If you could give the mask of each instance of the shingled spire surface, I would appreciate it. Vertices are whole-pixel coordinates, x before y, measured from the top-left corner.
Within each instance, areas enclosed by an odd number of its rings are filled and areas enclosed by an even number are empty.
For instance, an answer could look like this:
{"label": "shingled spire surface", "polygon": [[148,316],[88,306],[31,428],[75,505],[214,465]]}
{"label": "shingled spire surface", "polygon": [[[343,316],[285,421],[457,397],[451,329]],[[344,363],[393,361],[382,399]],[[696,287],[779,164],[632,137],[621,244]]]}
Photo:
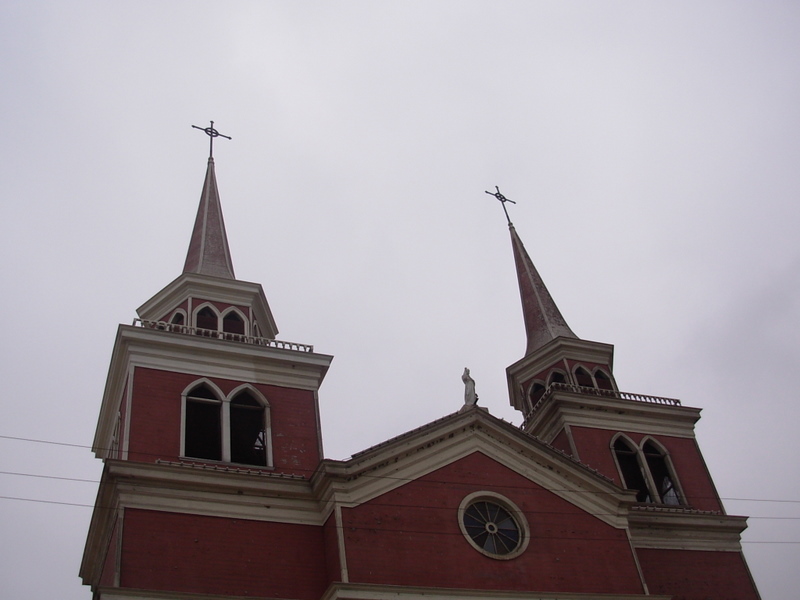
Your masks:
{"label": "shingled spire surface", "polygon": [[223,217],[216,179],[213,158],[209,158],[206,176],[183,272],[188,273],[195,273],[230,279],[235,279],[234,273]]}
{"label": "shingled spire surface", "polygon": [[577,338],[567,324],[551,296],[528,254],[513,225],[509,223],[512,244],[523,310],[523,314],[527,337],[527,344],[526,355],[530,354],[557,337]]}

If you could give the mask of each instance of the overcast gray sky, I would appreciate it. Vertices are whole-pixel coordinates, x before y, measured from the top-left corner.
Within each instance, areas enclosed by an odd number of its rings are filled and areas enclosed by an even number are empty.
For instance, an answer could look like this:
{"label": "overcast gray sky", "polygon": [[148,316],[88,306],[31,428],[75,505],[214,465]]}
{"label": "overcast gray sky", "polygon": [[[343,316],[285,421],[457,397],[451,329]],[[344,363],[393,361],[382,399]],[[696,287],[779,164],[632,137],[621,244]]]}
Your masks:
{"label": "overcast gray sky", "polygon": [[0,191],[4,331],[0,435],[77,445],[63,446],[0,438],[0,582],[4,598],[90,599],[77,574],[101,466],[85,446],[91,444],[117,323],[131,323],[136,308],[181,272],[205,170],[207,138],[190,127],[213,121],[232,139],[215,145],[218,180],[237,277],[263,284],[283,339],[311,344],[336,358],[320,393],[326,456],[338,459],[458,409],[464,396],[460,373],[470,366],[483,407],[516,424],[522,419],[509,407],[504,368],[523,356],[525,339],[509,237],[501,208],[483,192],[497,186],[518,204],[510,207],[514,224],[571,327],[582,338],[616,344],[615,375],[622,390],[672,397],[705,409],[696,434],[729,513],[751,515],[744,552],[765,600],[784,600],[800,588],[800,505],[797,372],[800,359],[800,250],[798,242],[800,175],[800,5],[796,2],[497,2],[52,2],[7,0],[0,5]]}

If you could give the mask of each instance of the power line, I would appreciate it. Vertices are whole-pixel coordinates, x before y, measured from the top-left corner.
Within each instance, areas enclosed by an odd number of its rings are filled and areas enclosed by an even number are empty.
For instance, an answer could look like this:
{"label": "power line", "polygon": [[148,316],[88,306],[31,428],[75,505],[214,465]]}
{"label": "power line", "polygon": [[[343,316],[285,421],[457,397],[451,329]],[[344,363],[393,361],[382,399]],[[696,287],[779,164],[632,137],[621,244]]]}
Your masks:
{"label": "power line", "polygon": [[[437,530],[430,530],[426,531],[406,529],[390,528],[378,526],[348,525],[333,525],[336,529],[355,531],[382,532],[424,535],[449,535],[462,536],[462,532],[453,532]],[[72,503],[61,501],[34,499],[9,496],[0,496],[0,499],[59,505],[87,508],[94,508],[94,505],[78,503]],[[598,542],[619,541],[618,538],[603,537],[561,536],[536,536],[540,538],[582,541]],[[741,543],[762,544],[800,544],[800,541],[748,541],[742,540]]]}
{"label": "power line", "polygon": [[[0,439],[46,444],[87,449],[93,449],[93,446],[14,436],[0,435]],[[800,504],[800,500],[784,499],[754,498],[719,497],[720,500],[730,501],[753,502],[779,503]],[[4,472],[0,471],[0,474],[6,474],[76,481],[99,483],[99,480],[89,480],[22,473]],[[402,481],[418,481],[414,478],[396,477],[388,475],[377,475],[365,473],[359,476],[361,477]],[[150,453],[137,450],[134,454],[148,456],[163,457],[163,453]],[[524,486],[503,485],[504,489],[528,489]],[[314,474],[316,470],[295,468],[291,470]],[[426,480],[426,483],[444,483],[453,484],[449,481]],[[560,490],[552,489],[542,491],[567,492],[575,492],[575,490]],[[106,448],[98,448],[98,450],[113,450]],[[703,496],[693,496],[697,498],[708,498]],[[599,494],[596,492],[585,492],[592,494]],[[242,467],[246,469],[247,465]]]}
{"label": "power line", "polygon": [[[459,508],[454,505],[430,505],[417,503],[411,504],[380,502],[372,500],[368,504],[377,507],[407,509],[411,508],[418,509],[450,511],[454,511]],[[0,496],[0,499],[4,499],[56,504],[63,504],[67,505],[94,508],[94,504],[69,503],[58,501],[6,496]],[[558,516],[559,515],[572,515],[573,512],[546,510],[529,510],[522,513],[540,517],[544,515]],[[773,520],[800,521],[800,517],[766,516],[749,516],[748,519],[765,520]],[[616,513],[609,513],[589,512],[585,512],[593,517],[616,516]],[[97,505],[97,508],[108,509],[113,509],[113,506],[107,506]],[[76,480],[79,481],[91,481],[89,480]]]}

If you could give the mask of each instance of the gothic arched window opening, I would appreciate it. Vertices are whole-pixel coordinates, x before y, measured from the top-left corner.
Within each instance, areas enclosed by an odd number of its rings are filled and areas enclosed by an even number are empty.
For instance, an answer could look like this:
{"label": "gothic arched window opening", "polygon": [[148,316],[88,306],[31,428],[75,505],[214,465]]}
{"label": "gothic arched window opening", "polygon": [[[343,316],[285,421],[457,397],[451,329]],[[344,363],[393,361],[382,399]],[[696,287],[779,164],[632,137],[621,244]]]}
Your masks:
{"label": "gothic arched window opening", "polygon": [[681,504],[667,461],[666,454],[651,441],[649,441],[643,445],[643,452],[659,498],[662,503],[672,505],[677,505]]}
{"label": "gothic arched window opening", "polygon": [[529,393],[529,398],[532,409],[543,395],[546,389],[544,385],[539,382],[535,382],[531,387]]}
{"label": "gothic arched window opening", "polygon": [[613,391],[613,385],[609,376],[602,370],[596,370],[594,375],[597,386],[600,389],[606,390]]}
{"label": "gothic arched window opening", "polygon": [[548,381],[548,385],[555,383],[566,383],[566,379],[563,373],[555,371],[550,374]]}
{"label": "gothic arched window opening", "polygon": [[638,449],[622,437],[618,437],[614,443],[613,447],[622,477],[622,482],[625,488],[632,489],[637,491],[637,502],[653,502],[640,465]]}
{"label": "gothic arched window opening", "polygon": [[265,408],[251,393],[245,391],[232,398],[230,405],[230,445],[232,462],[252,465],[267,466],[267,454]]}
{"label": "gothic arched window opening", "polygon": [[223,320],[223,331],[226,333],[230,333],[244,335],[245,333],[245,325],[244,321],[236,311],[232,310],[224,315]]}
{"label": "gothic arched window opening", "polygon": [[623,435],[619,435],[613,443],[613,449],[622,478],[623,485],[628,489],[637,490],[637,502],[658,503],[670,505],[679,505],[683,503],[677,488],[674,474],[669,463],[669,459],[665,450],[652,440],[647,440],[643,445],[641,450]]}
{"label": "gothic arched window opening", "polygon": [[196,317],[196,327],[203,330],[218,331],[218,317],[214,310],[207,306],[197,312]]}
{"label": "gothic arched window opening", "polygon": [[202,384],[191,391],[186,395],[184,433],[184,456],[213,460],[221,460],[221,409],[222,403],[208,386]]}
{"label": "gothic arched window opening", "polygon": [[576,381],[579,386],[584,387],[594,388],[595,386],[594,382],[591,376],[587,370],[582,367],[578,367],[575,372]]}

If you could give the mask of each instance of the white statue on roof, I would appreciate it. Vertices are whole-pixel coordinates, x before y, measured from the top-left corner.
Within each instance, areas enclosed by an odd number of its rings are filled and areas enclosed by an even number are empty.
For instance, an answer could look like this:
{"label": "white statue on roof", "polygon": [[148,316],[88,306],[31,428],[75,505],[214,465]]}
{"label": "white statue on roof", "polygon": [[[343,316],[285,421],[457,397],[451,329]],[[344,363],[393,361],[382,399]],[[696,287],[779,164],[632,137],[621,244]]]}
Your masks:
{"label": "white statue on roof", "polygon": [[464,405],[466,407],[475,406],[479,400],[475,390],[475,381],[470,375],[470,370],[466,366],[462,375],[462,380],[465,384]]}

